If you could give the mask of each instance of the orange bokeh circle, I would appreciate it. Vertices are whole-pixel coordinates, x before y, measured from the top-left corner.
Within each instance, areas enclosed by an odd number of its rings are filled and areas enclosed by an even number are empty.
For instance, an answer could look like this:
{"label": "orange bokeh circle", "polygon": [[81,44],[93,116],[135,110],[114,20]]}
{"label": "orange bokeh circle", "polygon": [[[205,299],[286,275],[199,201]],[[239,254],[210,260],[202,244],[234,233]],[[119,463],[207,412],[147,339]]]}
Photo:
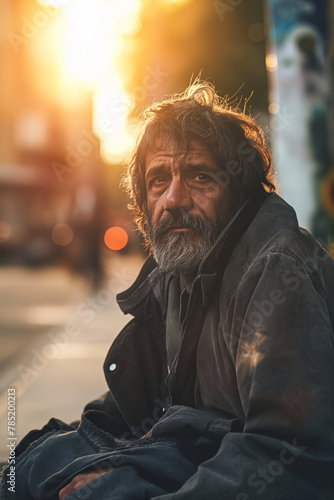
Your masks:
{"label": "orange bokeh circle", "polygon": [[110,227],[105,233],[104,238],[104,242],[107,247],[112,250],[120,250],[124,248],[128,242],[128,235],[126,231],[122,228],[117,226],[113,226],[115,227]]}

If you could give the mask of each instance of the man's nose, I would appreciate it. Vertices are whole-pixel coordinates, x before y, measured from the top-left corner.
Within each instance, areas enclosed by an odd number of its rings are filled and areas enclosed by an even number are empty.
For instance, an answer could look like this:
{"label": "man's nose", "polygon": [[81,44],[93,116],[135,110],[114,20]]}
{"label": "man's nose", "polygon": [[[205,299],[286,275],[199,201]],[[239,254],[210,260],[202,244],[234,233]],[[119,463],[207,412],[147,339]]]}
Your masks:
{"label": "man's nose", "polygon": [[173,210],[180,207],[191,208],[192,206],[192,199],[190,194],[187,188],[182,180],[178,177],[173,177],[173,178],[167,190],[166,195],[164,206],[164,210]]}

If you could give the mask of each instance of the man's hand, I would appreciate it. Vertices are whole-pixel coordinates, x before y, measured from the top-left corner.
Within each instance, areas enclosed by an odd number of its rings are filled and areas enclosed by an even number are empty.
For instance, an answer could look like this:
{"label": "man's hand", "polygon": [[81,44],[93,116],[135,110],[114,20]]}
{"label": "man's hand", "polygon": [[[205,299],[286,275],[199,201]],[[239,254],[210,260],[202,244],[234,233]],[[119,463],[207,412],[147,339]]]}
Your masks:
{"label": "man's hand", "polygon": [[140,438],[140,439],[144,439],[151,438],[152,436],[152,428],[150,431],[145,434],[145,435]]}
{"label": "man's hand", "polygon": [[59,500],[64,500],[68,496],[77,490],[91,481],[104,474],[114,469],[115,468],[111,467],[107,470],[103,470],[89,471],[78,475],[74,477],[70,483],[59,492]]}

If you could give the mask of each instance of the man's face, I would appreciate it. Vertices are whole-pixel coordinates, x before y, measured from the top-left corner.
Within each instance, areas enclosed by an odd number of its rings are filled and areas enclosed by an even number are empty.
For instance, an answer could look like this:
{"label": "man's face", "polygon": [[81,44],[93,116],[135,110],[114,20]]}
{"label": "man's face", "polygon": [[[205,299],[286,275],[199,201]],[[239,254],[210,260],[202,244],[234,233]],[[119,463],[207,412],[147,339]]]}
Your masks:
{"label": "man's face", "polygon": [[219,184],[219,167],[212,153],[199,141],[192,141],[186,155],[185,149],[175,154],[172,148],[166,148],[161,144],[157,144],[156,148],[148,151],[146,158],[145,178],[147,197],[147,216],[148,236],[154,252],[155,257],[161,269],[165,271],[179,272],[186,276],[197,268],[200,262],[211,247],[220,232],[227,223],[230,215],[228,214],[229,192]]}

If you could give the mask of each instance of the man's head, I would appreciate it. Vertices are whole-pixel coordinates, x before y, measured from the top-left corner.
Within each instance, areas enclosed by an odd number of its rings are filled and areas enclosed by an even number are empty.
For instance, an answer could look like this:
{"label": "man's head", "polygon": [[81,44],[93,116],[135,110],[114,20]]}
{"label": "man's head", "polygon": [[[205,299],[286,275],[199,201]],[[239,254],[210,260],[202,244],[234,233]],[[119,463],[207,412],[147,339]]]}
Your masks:
{"label": "man's head", "polygon": [[275,190],[271,180],[271,159],[261,131],[253,121],[242,112],[232,109],[219,98],[210,84],[205,83],[191,86],[182,94],[152,105],[146,110],[136,146],[128,163],[126,185],[133,202],[137,222],[160,267],[165,270],[188,274],[197,267],[214,242],[220,232],[247,198],[260,189]]}

